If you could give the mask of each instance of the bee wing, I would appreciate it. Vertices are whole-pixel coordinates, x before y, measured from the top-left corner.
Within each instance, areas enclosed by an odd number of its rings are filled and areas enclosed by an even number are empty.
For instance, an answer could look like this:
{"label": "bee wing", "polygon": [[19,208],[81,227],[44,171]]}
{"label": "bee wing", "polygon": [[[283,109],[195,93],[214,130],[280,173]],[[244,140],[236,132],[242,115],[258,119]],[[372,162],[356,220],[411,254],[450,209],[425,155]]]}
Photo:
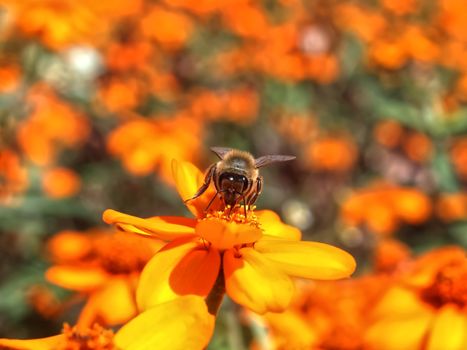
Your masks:
{"label": "bee wing", "polygon": [[211,147],[210,149],[222,160],[225,155],[225,154],[232,150],[232,148],[222,147]]}
{"label": "bee wing", "polygon": [[272,163],[279,162],[289,161],[294,159],[296,158],[295,156],[285,155],[266,155],[255,159],[255,167],[258,168],[265,166]]}

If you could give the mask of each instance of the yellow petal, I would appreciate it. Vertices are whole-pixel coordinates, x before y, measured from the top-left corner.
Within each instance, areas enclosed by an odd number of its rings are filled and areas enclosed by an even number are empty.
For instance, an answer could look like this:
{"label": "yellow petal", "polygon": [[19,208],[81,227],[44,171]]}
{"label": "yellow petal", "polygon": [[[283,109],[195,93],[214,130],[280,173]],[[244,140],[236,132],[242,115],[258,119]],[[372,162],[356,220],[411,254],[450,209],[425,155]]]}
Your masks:
{"label": "yellow petal", "polygon": [[212,335],[214,327],[214,317],[208,313],[206,305],[202,298],[195,296],[184,296],[171,301],[160,304],[142,313],[128,323],[119,330],[115,336],[114,340],[115,344],[119,349],[132,350],[146,350],[150,349],[165,350],[200,350],[206,347]]}
{"label": "yellow petal", "polygon": [[257,216],[263,230],[265,236],[270,236],[270,238],[277,238],[291,240],[301,240],[301,232],[296,228],[292,226],[284,224],[276,213],[270,210],[260,210],[255,212],[256,217]]}
{"label": "yellow petal", "polygon": [[172,163],[172,167],[173,175],[177,190],[180,196],[184,201],[191,198],[195,194],[199,188],[203,183],[204,176],[200,170],[196,166],[189,162],[173,160]]}
{"label": "yellow petal", "polygon": [[[172,160],[172,171],[177,190],[183,201],[187,201],[185,204],[195,217],[200,218],[205,216],[205,211],[210,201],[217,193],[212,183],[204,193],[196,199],[190,200],[195,194],[204,182],[205,175],[195,166],[189,162]],[[216,210],[220,208],[220,201],[217,197],[211,204],[210,208]]]}
{"label": "yellow petal", "polygon": [[248,308],[257,313],[262,314],[269,311],[274,312],[280,312],[285,310],[290,302],[294,292],[294,285],[290,278],[252,248],[244,248],[240,250],[241,257],[236,256],[237,252],[233,250],[229,250],[224,253],[224,269],[226,288],[228,295],[236,302]]}
{"label": "yellow petal", "polygon": [[198,222],[195,229],[197,235],[205,239],[218,249],[222,250],[229,249],[237,245],[254,242],[261,238],[262,234],[261,230],[254,226],[247,224],[241,224],[233,222],[227,222],[217,219],[207,219]]}
{"label": "yellow petal", "polygon": [[389,316],[394,317],[404,318],[408,315],[419,314],[424,314],[427,309],[427,305],[421,301],[418,295],[411,290],[397,286],[389,289],[384,295],[372,311],[372,315],[375,319],[384,318]]}
{"label": "yellow petal", "polygon": [[440,349],[447,350],[463,350],[467,349],[467,316],[453,305],[448,304],[440,309],[434,320],[430,336],[429,335],[427,350],[436,350]]}
{"label": "yellow petal", "polygon": [[174,268],[169,279],[169,283],[173,291],[178,295],[186,295],[190,294],[202,296],[207,296],[211,290],[219,273],[220,267],[220,255],[218,250],[211,247],[198,247],[198,248],[187,253]]}
{"label": "yellow petal", "polygon": [[274,335],[274,340],[277,346],[283,345],[279,348],[286,349],[317,349],[320,338],[316,327],[313,327],[309,320],[295,310],[295,309],[290,308],[282,313],[267,313],[263,316],[269,328]]}
{"label": "yellow petal", "polygon": [[86,304],[81,311],[77,324],[77,326],[83,329],[90,328],[95,322],[100,321],[109,326],[112,326],[124,323],[136,315],[137,312],[134,297],[135,290],[132,282],[129,278],[121,277],[114,277],[107,282],[105,286],[91,295]]}
{"label": "yellow petal", "polygon": [[44,338],[34,339],[0,339],[0,349],[11,350],[54,350],[59,349],[61,344],[62,346],[65,341],[65,335],[62,334],[58,335]]}
{"label": "yellow petal", "polygon": [[96,267],[83,267],[60,265],[49,267],[45,274],[46,279],[52,283],[64,288],[77,291],[88,292],[100,287],[109,279],[108,273]]}
{"label": "yellow petal", "polygon": [[64,263],[79,260],[86,256],[92,248],[90,236],[76,231],[64,230],[57,233],[48,241],[47,246],[49,252],[53,260]]}
{"label": "yellow petal", "polygon": [[186,254],[197,248],[198,244],[194,242],[189,242],[176,240],[169,244],[168,247],[164,247],[160,252],[156,253],[152,259],[147,263],[141,274],[139,283],[137,289],[136,298],[139,310],[145,310],[155,305],[178,298],[170,286],[169,281],[170,276],[173,270]]}
{"label": "yellow petal", "polygon": [[255,243],[255,249],[268,259],[275,263],[277,267],[289,275],[297,277],[318,279],[325,280],[331,280],[349,277],[354,271],[356,267],[356,263],[353,257],[346,252],[336,247],[327,244],[315,242],[295,241],[269,240],[262,240]]}
{"label": "yellow petal", "polygon": [[137,302],[140,310],[145,310],[153,306],[166,301],[172,300],[182,295],[193,294],[202,296],[206,296],[212,288],[218,274],[220,265],[220,259],[218,251],[212,248],[201,246],[197,243],[180,240],[173,242],[155,255],[148,263],[145,267],[142,272],[137,290]]}
{"label": "yellow petal", "polygon": [[177,238],[194,234],[194,227],[196,223],[196,220],[182,217],[165,217],[167,216],[154,217],[145,219],[118,212],[114,210],[109,209],[103,212],[103,219],[106,223],[115,225],[121,230],[132,233],[136,233],[145,236],[151,236],[162,240],[169,241],[173,240]]}
{"label": "yellow petal", "polygon": [[391,319],[383,320],[370,327],[366,334],[366,344],[370,345],[370,349],[389,350],[407,350],[422,349],[422,343],[428,328],[431,321],[431,318],[426,315],[414,315],[399,319]]}

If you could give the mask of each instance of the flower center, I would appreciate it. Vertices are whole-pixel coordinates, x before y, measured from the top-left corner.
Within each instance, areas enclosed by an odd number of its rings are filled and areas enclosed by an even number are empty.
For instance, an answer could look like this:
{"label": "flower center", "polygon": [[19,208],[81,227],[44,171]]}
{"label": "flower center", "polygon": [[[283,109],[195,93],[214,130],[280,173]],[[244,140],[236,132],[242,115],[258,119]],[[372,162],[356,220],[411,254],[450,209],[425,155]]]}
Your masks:
{"label": "flower center", "polygon": [[112,235],[106,235],[99,238],[94,242],[95,248],[94,246],[95,253],[100,265],[108,272],[112,274],[127,274],[133,272],[138,272],[142,270],[145,265],[157,251],[156,247],[152,246],[150,242],[140,237],[122,233],[117,233]]}
{"label": "flower center", "polygon": [[427,302],[439,307],[447,303],[454,303],[461,307],[467,306],[467,258],[462,261],[455,261],[443,267],[436,275],[432,284],[424,290],[422,295]]}
{"label": "flower center", "polygon": [[229,208],[223,211],[216,211],[207,214],[206,218],[199,220],[195,228],[196,234],[214,247],[222,251],[236,247],[242,247],[255,242],[260,239],[262,235],[262,231],[259,226],[256,216],[252,211],[246,216],[238,211],[229,212]]}
{"label": "flower center", "polygon": [[114,334],[113,334],[112,330],[105,329],[101,326],[95,323],[90,329],[80,330],[65,323],[62,332],[65,336],[65,342],[59,345],[58,350],[114,350],[115,348],[113,341]]}
{"label": "flower center", "polygon": [[355,325],[347,324],[344,323],[340,324],[336,324],[332,331],[324,337],[323,341],[321,345],[320,349],[327,350],[357,350],[362,348],[363,340],[357,335],[362,334],[360,329]]}
{"label": "flower center", "polygon": [[226,222],[233,222],[239,224],[249,224],[258,228],[260,225],[257,219],[257,217],[252,209],[247,211],[246,217],[242,206],[237,206],[232,210],[227,206],[224,210],[220,210],[207,213],[205,219],[215,218],[223,220]]}

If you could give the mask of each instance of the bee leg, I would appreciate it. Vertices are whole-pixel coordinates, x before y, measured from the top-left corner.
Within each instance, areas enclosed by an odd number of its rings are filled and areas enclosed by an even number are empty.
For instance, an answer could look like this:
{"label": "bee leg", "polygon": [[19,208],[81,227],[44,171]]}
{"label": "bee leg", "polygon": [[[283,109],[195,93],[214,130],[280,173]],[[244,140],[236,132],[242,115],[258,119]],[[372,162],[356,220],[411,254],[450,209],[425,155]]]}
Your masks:
{"label": "bee leg", "polygon": [[263,180],[261,176],[258,176],[258,177],[256,181],[256,188],[252,194],[248,199],[248,206],[249,206],[253,205],[256,201],[258,197],[262,190],[262,182]]}
{"label": "bee leg", "polygon": [[188,203],[187,202],[195,199],[202,195],[208,188],[213,177],[215,173],[216,164],[212,164],[214,165],[211,165],[207,172],[203,183],[201,186],[194,195],[194,196],[188,199],[184,200],[184,203]]}
{"label": "bee leg", "polygon": [[243,194],[239,193],[240,197],[241,195],[242,201],[244,212],[245,220],[247,217],[247,200],[245,196]]}
{"label": "bee leg", "polygon": [[233,211],[234,206],[230,206],[227,216],[229,219],[230,219],[232,211]]}
{"label": "bee leg", "polygon": [[204,210],[204,211],[206,214],[208,210],[217,196],[218,196],[218,194],[220,193],[216,192],[209,202],[207,206]]}

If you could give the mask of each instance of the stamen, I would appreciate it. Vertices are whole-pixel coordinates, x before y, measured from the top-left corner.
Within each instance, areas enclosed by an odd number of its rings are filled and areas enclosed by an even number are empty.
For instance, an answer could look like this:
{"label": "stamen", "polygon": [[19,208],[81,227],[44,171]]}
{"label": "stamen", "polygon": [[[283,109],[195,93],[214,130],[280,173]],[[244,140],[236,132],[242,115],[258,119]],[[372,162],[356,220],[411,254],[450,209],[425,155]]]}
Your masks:
{"label": "stamen", "polygon": [[64,344],[61,344],[57,350],[114,350],[115,348],[113,341],[114,334],[112,330],[108,330],[97,324],[94,324],[90,329],[79,330],[75,327],[71,327],[69,324],[65,323],[62,332],[65,336],[66,340]]}
{"label": "stamen", "polygon": [[[207,214],[203,220],[208,219],[213,219],[211,218],[219,219],[223,220],[227,222],[234,222],[240,224],[249,224],[258,228],[260,225],[257,219],[258,219],[253,210],[248,210],[246,218],[242,210],[242,206],[238,205],[230,213],[230,206],[226,206],[225,210],[214,211]],[[253,209],[256,207],[252,207]]]}
{"label": "stamen", "polygon": [[467,258],[463,261],[457,261],[445,266],[437,273],[431,286],[430,286],[423,291],[422,296],[426,301],[438,307],[439,307],[447,303],[453,303],[461,307],[467,306]]}

